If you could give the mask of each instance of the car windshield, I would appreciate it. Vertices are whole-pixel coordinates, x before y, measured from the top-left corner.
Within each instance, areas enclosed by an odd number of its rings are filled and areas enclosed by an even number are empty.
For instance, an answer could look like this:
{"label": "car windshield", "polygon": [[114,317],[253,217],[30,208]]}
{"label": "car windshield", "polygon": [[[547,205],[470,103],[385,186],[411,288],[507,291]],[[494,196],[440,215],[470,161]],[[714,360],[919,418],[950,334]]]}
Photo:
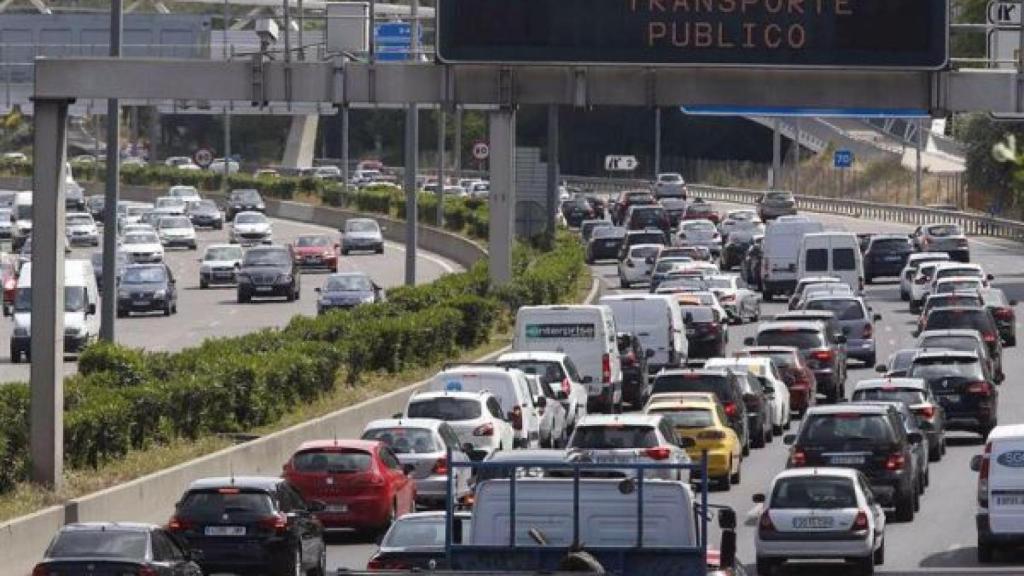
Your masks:
{"label": "car windshield", "polygon": [[292,466],[298,472],[304,472],[323,473],[328,472],[336,474],[361,472],[369,470],[371,462],[371,456],[368,452],[355,449],[315,449],[299,452],[292,459]]}
{"label": "car windshield", "polygon": [[[87,302],[85,288],[80,286],[65,286],[65,303],[64,308],[65,312],[81,312],[85,310]],[[14,312],[29,312],[31,309],[31,291],[30,287],[20,287],[15,294]]]}
{"label": "car windshield", "polygon": [[362,438],[368,440],[377,440],[390,447],[395,454],[422,454],[443,451],[444,447],[437,443],[432,430],[421,428],[396,428],[386,428],[374,429],[364,432]]}
{"label": "car windshield", "polygon": [[961,233],[959,226],[952,224],[933,226],[928,229],[928,234],[935,237],[959,236]]}
{"label": "car windshield", "polygon": [[999,289],[991,289],[982,291],[983,300],[985,305],[993,307],[1005,307],[1009,305],[1009,302],[1004,292]]}
{"label": "car windshield", "polygon": [[123,243],[126,244],[154,244],[159,243],[158,237],[152,233],[133,233],[125,236]]}
{"label": "car windshield", "polygon": [[562,381],[567,377],[560,363],[555,361],[527,360],[517,360],[513,361],[502,361],[501,365],[518,369],[529,375],[536,375],[546,384],[556,383],[560,385]]}
{"label": "car windshield", "polygon": [[925,330],[954,329],[960,328],[969,329],[974,329],[984,333],[991,331],[990,320],[987,310],[979,309],[935,309],[928,314],[925,324]]}
{"label": "car windshield", "polygon": [[[442,552],[445,545],[445,520],[443,516],[408,519],[408,517],[401,518],[393,524],[381,544],[381,548],[435,548]],[[454,543],[460,543],[470,533],[471,521],[467,518],[455,518],[453,539]]]}
{"label": "car windshield", "polygon": [[105,529],[99,530],[80,531],[76,530],[62,531],[47,551],[46,556],[50,558],[121,558],[142,560],[146,557],[148,538],[146,533],[142,531],[125,531]]}
{"label": "car windshield", "polygon": [[231,200],[235,202],[247,202],[245,203],[259,202],[260,198],[259,193],[255,190],[239,190],[237,191],[233,191],[231,195]]}
{"label": "car windshield", "polygon": [[175,186],[170,189],[170,195],[177,197],[193,197],[198,195],[197,189],[191,186]]}
{"label": "car windshield", "polygon": [[980,280],[974,279],[964,279],[962,280],[950,280],[939,283],[936,287],[936,293],[949,293],[961,291],[977,291],[982,287]]}
{"label": "car windshield", "polygon": [[184,206],[185,202],[182,198],[174,197],[166,197],[157,199],[156,204],[156,208],[177,207]]}
{"label": "car windshield", "polygon": [[570,448],[583,449],[614,449],[637,448],[650,448],[659,446],[658,438],[654,427],[647,425],[608,424],[606,425],[580,426],[574,431],[570,440]]}
{"label": "car windshield", "polygon": [[734,288],[734,284],[731,278],[712,277],[706,279],[709,289],[723,289],[730,290]]}
{"label": "car windshield", "polygon": [[407,417],[412,418],[431,418],[448,421],[472,420],[481,417],[481,404],[477,401],[468,399],[440,397],[414,401],[409,404]]}
{"label": "car windshield", "polygon": [[330,240],[325,236],[299,236],[296,241],[296,246],[301,247],[326,247],[330,246]]}
{"label": "car windshield", "polygon": [[687,233],[696,232],[711,232],[715,231],[715,227],[712,223],[708,222],[692,222],[694,223],[689,223],[682,226],[683,230]]}
{"label": "car windshield", "polygon": [[164,217],[159,220],[158,226],[163,229],[171,229],[190,228],[192,227],[189,219],[185,217],[180,217],[168,218]]}
{"label": "car windshield", "polygon": [[802,350],[821,347],[824,343],[821,335],[818,331],[810,330],[786,329],[781,329],[777,330],[766,330],[757,334],[757,345],[762,346],[783,346],[794,347]]}
{"label": "car windshield", "polygon": [[896,401],[905,403],[911,405],[925,402],[925,397],[923,391],[912,389],[888,388],[872,388],[866,389],[854,390],[853,401]]}
{"label": "car windshield", "polygon": [[788,193],[782,192],[769,192],[765,194],[765,201],[785,201],[792,200],[792,195]]}
{"label": "car windshield", "polygon": [[236,216],[235,221],[236,224],[250,224],[263,223],[267,222],[267,218],[263,215],[259,213],[249,213],[247,214],[240,214]]}
{"label": "car windshield", "polygon": [[368,278],[361,276],[356,276],[337,276],[328,278],[326,285],[326,291],[330,292],[349,291],[356,291],[365,292],[373,290],[372,284]]}
{"label": "car windshield", "polygon": [[897,352],[890,357],[889,368],[892,371],[906,371],[912,363],[918,352],[917,348],[910,350],[905,350]]}
{"label": "car windshield", "polygon": [[858,507],[856,495],[852,482],[846,478],[815,475],[807,477],[794,477],[781,479],[776,483],[771,496],[770,508],[781,509],[829,509],[854,508]]}
{"label": "car windshield", "polygon": [[137,267],[133,266],[126,269],[123,274],[121,280],[122,284],[149,283],[161,283],[165,281],[166,277],[166,272],[163,266],[153,266]]}
{"label": "car windshield", "polygon": [[896,439],[886,417],[880,414],[852,412],[812,415],[809,419],[801,428],[801,444],[843,444],[852,443],[893,444]]}
{"label": "car windshield", "polygon": [[723,392],[729,390],[729,385],[725,376],[714,374],[704,374],[695,372],[692,373],[659,375],[655,380],[651,394],[675,392],[704,392],[713,393],[725,402],[731,399],[723,396]]}
{"label": "car windshield", "polygon": [[204,260],[209,261],[226,261],[241,260],[243,255],[243,250],[239,247],[210,247],[204,255]]}
{"label": "car windshield", "polygon": [[346,222],[345,230],[348,232],[354,232],[358,233],[365,232],[377,232],[379,228],[376,222],[372,221],[362,221],[359,220]]}
{"label": "car windshield", "polygon": [[980,269],[967,267],[967,268],[944,267],[938,270],[935,274],[936,279],[956,277],[975,278],[980,278],[984,275]]}
{"label": "car windshield", "polygon": [[194,491],[189,492],[183,499],[179,510],[182,515],[197,515],[209,517],[221,517],[229,513],[243,513],[268,515],[274,511],[274,506],[268,493],[260,491],[247,491],[236,488],[226,487],[221,489]]}
{"label": "car windshield", "polygon": [[907,373],[908,377],[920,378],[930,381],[940,380],[945,378],[984,379],[984,373],[978,360],[974,358],[953,358],[932,357],[928,358],[916,358]]}
{"label": "car windshield", "polygon": [[777,367],[781,369],[783,368],[796,367],[798,364],[798,360],[795,353],[789,352],[757,351],[753,351],[748,354],[753,357],[766,357],[771,359]]}
{"label": "car windshield", "polygon": [[285,267],[290,267],[291,263],[291,259],[289,254],[286,250],[269,249],[265,250],[250,250],[245,253],[243,264],[245,266],[262,266]]}
{"label": "car windshield", "polygon": [[641,234],[636,234],[630,235],[630,244],[666,244],[666,239],[664,234],[660,233],[643,233]]}
{"label": "car windshield", "polygon": [[203,200],[192,204],[192,211],[215,211],[218,209],[216,203],[210,200]]}
{"label": "car windshield", "polygon": [[[88,225],[94,223],[91,217],[87,215],[67,215],[66,218],[66,225]],[[0,212],[0,218],[4,217],[3,216],[3,212]]]}
{"label": "car windshield", "polygon": [[675,428],[701,428],[715,426],[714,418],[710,409],[706,408],[686,408],[682,409],[653,409],[648,412],[650,413],[662,414]]}
{"label": "car windshield", "polygon": [[821,310],[833,312],[835,317],[840,321],[851,320],[859,320],[864,319],[864,311],[860,301],[853,299],[815,299],[808,302],[806,306],[806,310]]}
{"label": "car windshield", "polygon": [[624,229],[620,227],[608,226],[599,226],[592,232],[592,238],[610,238],[621,239],[624,235]]}
{"label": "car windshield", "polygon": [[683,268],[688,263],[693,261],[689,259],[677,259],[667,260],[663,259],[659,260],[655,268],[655,273],[664,273]]}

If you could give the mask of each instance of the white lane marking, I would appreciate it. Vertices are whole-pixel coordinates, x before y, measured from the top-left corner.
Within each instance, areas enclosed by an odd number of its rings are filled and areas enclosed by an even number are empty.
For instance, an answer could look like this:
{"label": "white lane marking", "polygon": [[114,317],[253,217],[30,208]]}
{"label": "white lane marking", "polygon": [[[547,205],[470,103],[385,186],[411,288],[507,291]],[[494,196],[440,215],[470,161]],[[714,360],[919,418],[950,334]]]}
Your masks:
{"label": "white lane marking", "polygon": [[[417,257],[433,262],[448,273],[452,273],[456,271],[453,266],[441,259],[428,253],[421,249],[417,249]],[[403,245],[391,242],[385,242],[386,246],[389,246],[400,251],[405,252],[406,250]]]}

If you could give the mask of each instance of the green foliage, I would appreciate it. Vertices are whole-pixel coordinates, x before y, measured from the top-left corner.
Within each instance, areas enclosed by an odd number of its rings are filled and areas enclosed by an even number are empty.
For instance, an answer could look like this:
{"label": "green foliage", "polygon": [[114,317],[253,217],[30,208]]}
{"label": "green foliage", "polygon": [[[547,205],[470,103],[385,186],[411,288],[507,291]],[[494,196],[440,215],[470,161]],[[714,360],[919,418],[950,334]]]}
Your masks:
{"label": "green foliage", "polygon": [[1014,122],[999,122],[992,119],[985,114],[979,113],[967,115],[961,119],[957,131],[959,138],[967,145],[965,178],[968,189],[972,191],[992,195],[995,199],[997,213],[1004,206],[1013,204],[1012,196],[1014,167],[1011,163],[1001,163],[993,157],[993,147],[1004,140],[1007,135],[1014,135],[1019,140],[1024,140],[1024,123]]}

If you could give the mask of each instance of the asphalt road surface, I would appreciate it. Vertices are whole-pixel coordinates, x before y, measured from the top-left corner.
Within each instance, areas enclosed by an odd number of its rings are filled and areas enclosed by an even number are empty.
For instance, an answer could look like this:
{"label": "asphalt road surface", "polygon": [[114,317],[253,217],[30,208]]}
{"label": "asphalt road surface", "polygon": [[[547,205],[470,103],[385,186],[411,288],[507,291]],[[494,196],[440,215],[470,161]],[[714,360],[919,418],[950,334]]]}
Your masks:
{"label": "asphalt road surface", "polygon": [[[241,335],[268,327],[283,326],[296,314],[316,315],[316,289],[324,283],[327,272],[306,270],[302,276],[300,300],[288,303],[281,299],[257,301],[238,305],[234,286],[199,289],[199,262],[205,247],[211,244],[227,242],[227,227],[220,231],[197,229],[199,245],[196,251],[177,248],[165,250],[165,258],[178,281],[178,314],[167,318],[161,315],[137,315],[116,320],[116,341],[122,344],[154,351],[174,351],[199,344],[206,338]],[[394,287],[404,284],[405,251],[403,245],[387,242],[384,254],[356,253],[340,257],[339,272],[362,271],[368,273],[382,287]],[[30,365],[26,363],[10,364],[9,343],[13,327],[13,317],[2,317],[0,321],[0,382],[25,381],[29,379]],[[443,274],[462,269],[459,265],[434,254],[419,251],[417,262],[417,283],[430,282]],[[330,228],[284,220],[273,219],[274,242],[287,244],[298,235],[322,232],[339,239],[338,231]],[[90,254],[100,248],[75,248],[68,258],[88,259]],[[77,367],[70,356],[64,366],[65,373],[73,373]]]}

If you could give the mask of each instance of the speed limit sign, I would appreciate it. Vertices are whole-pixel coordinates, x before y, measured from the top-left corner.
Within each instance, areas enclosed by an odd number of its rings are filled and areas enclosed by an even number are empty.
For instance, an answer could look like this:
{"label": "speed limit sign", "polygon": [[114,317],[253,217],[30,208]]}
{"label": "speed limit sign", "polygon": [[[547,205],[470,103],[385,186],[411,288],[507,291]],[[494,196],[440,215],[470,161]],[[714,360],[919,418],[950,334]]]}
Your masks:
{"label": "speed limit sign", "polygon": [[476,160],[486,160],[489,156],[489,147],[487,143],[482,141],[474,143],[472,150],[472,154]]}
{"label": "speed limit sign", "polygon": [[208,148],[200,148],[194,152],[193,159],[196,164],[203,168],[207,168],[212,162],[214,158],[213,152]]}

